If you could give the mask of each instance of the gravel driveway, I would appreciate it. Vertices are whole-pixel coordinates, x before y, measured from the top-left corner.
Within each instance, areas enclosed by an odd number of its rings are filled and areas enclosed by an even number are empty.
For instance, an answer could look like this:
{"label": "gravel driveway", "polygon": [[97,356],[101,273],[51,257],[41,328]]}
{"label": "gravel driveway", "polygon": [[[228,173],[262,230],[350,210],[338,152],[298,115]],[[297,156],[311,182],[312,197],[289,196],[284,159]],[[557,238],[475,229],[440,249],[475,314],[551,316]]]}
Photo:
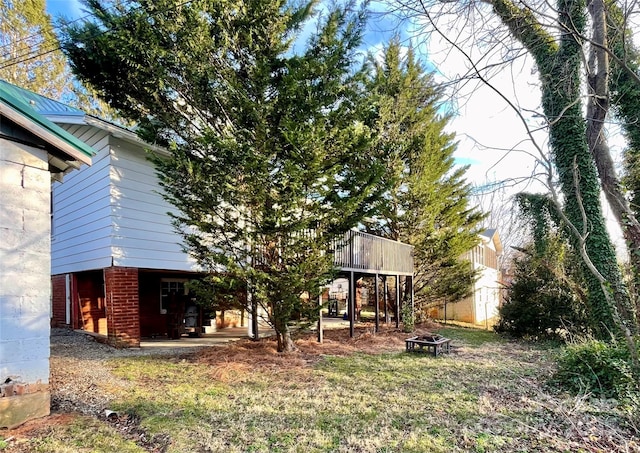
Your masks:
{"label": "gravel driveway", "polygon": [[[128,388],[131,384],[127,381],[114,376],[106,365],[106,361],[119,357],[125,357],[149,355],[163,355],[180,356],[191,353],[198,348],[185,347],[184,341],[175,347],[117,349],[97,341],[92,336],[67,329],[51,328],[50,388],[52,397],[51,411],[70,412],[78,412],[89,415],[96,415],[103,414],[105,409],[109,408],[110,399],[106,392],[100,390],[106,388]],[[230,341],[230,337],[219,342]]]}

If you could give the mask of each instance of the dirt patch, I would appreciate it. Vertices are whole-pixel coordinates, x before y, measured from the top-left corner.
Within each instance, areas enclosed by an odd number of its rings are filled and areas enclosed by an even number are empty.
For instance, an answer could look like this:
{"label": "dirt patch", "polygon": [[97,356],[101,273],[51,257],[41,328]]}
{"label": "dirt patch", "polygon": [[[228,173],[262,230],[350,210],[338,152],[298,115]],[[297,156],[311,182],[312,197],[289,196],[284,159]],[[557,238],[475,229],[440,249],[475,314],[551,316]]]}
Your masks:
{"label": "dirt patch", "polygon": [[[65,426],[72,422],[77,415],[73,413],[62,413],[58,414],[52,414],[49,416],[34,420],[28,421],[20,426],[11,430],[0,431],[0,434],[4,434],[5,440],[10,440],[13,438],[23,438],[32,436],[38,432],[41,432],[44,428],[48,428],[56,426]],[[46,424],[42,422],[46,420]]]}
{"label": "dirt patch", "polygon": [[0,430],[0,435],[5,441],[7,445],[6,450],[0,450],[12,453],[28,453],[32,451],[29,440],[33,438],[44,438],[57,428],[69,425],[81,415],[77,413],[53,413],[48,416],[28,421],[16,428],[9,430]]}
{"label": "dirt patch", "polygon": [[170,436],[166,434],[158,435],[150,435],[140,427],[140,418],[131,414],[119,414],[115,412],[107,411],[98,418],[102,420],[120,433],[125,438],[134,442],[146,451],[154,453],[165,453],[171,442]]}
{"label": "dirt patch", "polygon": [[439,327],[435,324],[425,324],[420,326],[410,335],[398,329],[382,326],[376,334],[373,326],[357,327],[352,338],[348,329],[331,329],[324,332],[323,343],[317,343],[317,333],[309,333],[298,336],[295,340],[297,351],[285,353],[277,353],[277,344],[274,338],[264,338],[258,341],[242,340],[221,348],[209,348],[194,353],[194,361],[211,366],[213,378],[225,382],[231,382],[251,370],[270,371],[309,367],[328,355],[339,356],[346,356],[357,353],[376,354],[404,351],[405,339],[412,335],[428,335]]}

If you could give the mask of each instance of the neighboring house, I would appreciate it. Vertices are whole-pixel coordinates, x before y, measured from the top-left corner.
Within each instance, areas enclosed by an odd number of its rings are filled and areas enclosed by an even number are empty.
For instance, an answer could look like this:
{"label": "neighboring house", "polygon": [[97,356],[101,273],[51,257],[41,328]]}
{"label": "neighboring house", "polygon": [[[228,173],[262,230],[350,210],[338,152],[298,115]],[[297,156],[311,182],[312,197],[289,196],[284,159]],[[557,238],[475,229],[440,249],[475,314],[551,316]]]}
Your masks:
{"label": "neighboring house", "polygon": [[51,178],[61,181],[67,171],[79,168],[81,164],[90,164],[93,151],[90,147],[37,113],[28,102],[21,101],[23,90],[0,81],[0,229],[0,427],[14,427],[32,418],[48,415],[50,410],[49,376],[50,336],[50,217],[51,209],[50,200]]}
{"label": "neighboring house", "polygon": [[453,320],[480,325],[487,327],[493,324],[497,318],[501,297],[501,278],[498,263],[498,257],[502,252],[502,246],[499,235],[496,229],[488,229],[480,234],[480,243],[463,257],[469,260],[472,266],[479,271],[479,278],[474,284],[473,291],[470,296],[458,302],[446,304],[438,309],[438,318],[442,319]]}
{"label": "neighboring house", "polygon": [[143,142],[131,131],[89,115],[79,110],[21,89],[21,97],[41,114],[96,150],[92,166],[69,175],[64,184],[54,183],[52,189],[52,207],[51,272],[53,294],[52,305],[52,322],[54,326],[68,326],[106,336],[108,343],[117,346],[139,346],[140,338],[167,334],[170,325],[166,312],[173,297],[184,298],[185,282],[197,275],[195,262],[184,252],[167,213],[176,210],[163,199],[153,165],[147,159],[147,150],[163,153],[162,149]]}

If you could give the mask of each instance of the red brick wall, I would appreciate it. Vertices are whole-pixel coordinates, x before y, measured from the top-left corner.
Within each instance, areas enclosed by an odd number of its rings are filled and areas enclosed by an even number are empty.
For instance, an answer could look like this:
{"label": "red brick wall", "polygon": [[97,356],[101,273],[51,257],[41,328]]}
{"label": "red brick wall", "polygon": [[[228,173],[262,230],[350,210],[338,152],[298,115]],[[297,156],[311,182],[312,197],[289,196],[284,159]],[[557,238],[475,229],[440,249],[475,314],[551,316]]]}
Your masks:
{"label": "red brick wall", "polygon": [[53,327],[69,327],[66,323],[66,291],[65,274],[52,276],[52,318],[51,323]]}
{"label": "red brick wall", "polygon": [[106,301],[106,310],[108,329],[108,342],[117,347],[140,347],[139,291],[138,268],[111,267],[104,269]]}

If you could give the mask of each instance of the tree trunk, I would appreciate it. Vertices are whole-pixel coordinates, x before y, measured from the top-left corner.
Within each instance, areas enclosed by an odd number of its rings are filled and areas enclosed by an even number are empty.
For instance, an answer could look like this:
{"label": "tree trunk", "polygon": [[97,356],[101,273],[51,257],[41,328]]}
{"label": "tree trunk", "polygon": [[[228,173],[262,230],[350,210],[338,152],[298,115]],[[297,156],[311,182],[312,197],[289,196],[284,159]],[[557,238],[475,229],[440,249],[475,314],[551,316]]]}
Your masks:
{"label": "tree trunk", "polygon": [[[619,333],[624,328],[614,321],[614,312],[617,308],[623,316],[630,313],[631,304],[618,267],[616,254],[608,234],[600,202],[600,186],[594,162],[587,141],[582,109],[580,88],[582,55],[582,38],[586,23],[586,5],[579,0],[558,0],[558,17],[560,28],[564,31],[558,41],[542,29],[531,11],[517,6],[509,0],[492,0],[494,10],[516,38],[524,44],[534,57],[540,73],[543,109],[549,124],[550,147],[553,161],[556,166],[565,202],[565,214],[579,236],[572,234],[576,248],[584,245],[584,251],[590,258],[594,267],[607,281],[608,285],[605,289],[584,262],[585,275],[589,292],[589,310],[592,327],[597,336],[607,338],[613,332]],[[611,291],[616,307],[612,307],[607,302],[608,296],[602,290]]]}
{"label": "tree trunk", "polygon": [[296,351],[297,349],[291,337],[290,331],[288,326],[285,321],[279,328],[276,328],[277,348],[277,352],[283,352],[283,353]]}
{"label": "tree trunk", "polygon": [[290,327],[288,323],[290,316],[288,313],[283,313],[282,307],[277,302],[271,307],[273,316],[272,323],[275,331],[277,342],[277,351],[285,353],[297,350],[296,346],[291,337]]}
{"label": "tree trunk", "polygon": [[[595,162],[602,189],[613,213],[622,231],[627,244],[633,272],[635,285],[639,283],[640,265],[640,224],[636,218],[624,193],[622,185],[617,175],[607,142],[603,132],[605,122],[610,109],[609,76],[610,68],[609,55],[606,49],[610,47],[607,38],[607,24],[604,0],[590,0],[588,7],[593,23],[593,34],[587,70],[587,79],[589,94],[589,98],[587,106],[587,140],[589,148]],[[622,314],[626,319],[630,319],[632,314]]]}

